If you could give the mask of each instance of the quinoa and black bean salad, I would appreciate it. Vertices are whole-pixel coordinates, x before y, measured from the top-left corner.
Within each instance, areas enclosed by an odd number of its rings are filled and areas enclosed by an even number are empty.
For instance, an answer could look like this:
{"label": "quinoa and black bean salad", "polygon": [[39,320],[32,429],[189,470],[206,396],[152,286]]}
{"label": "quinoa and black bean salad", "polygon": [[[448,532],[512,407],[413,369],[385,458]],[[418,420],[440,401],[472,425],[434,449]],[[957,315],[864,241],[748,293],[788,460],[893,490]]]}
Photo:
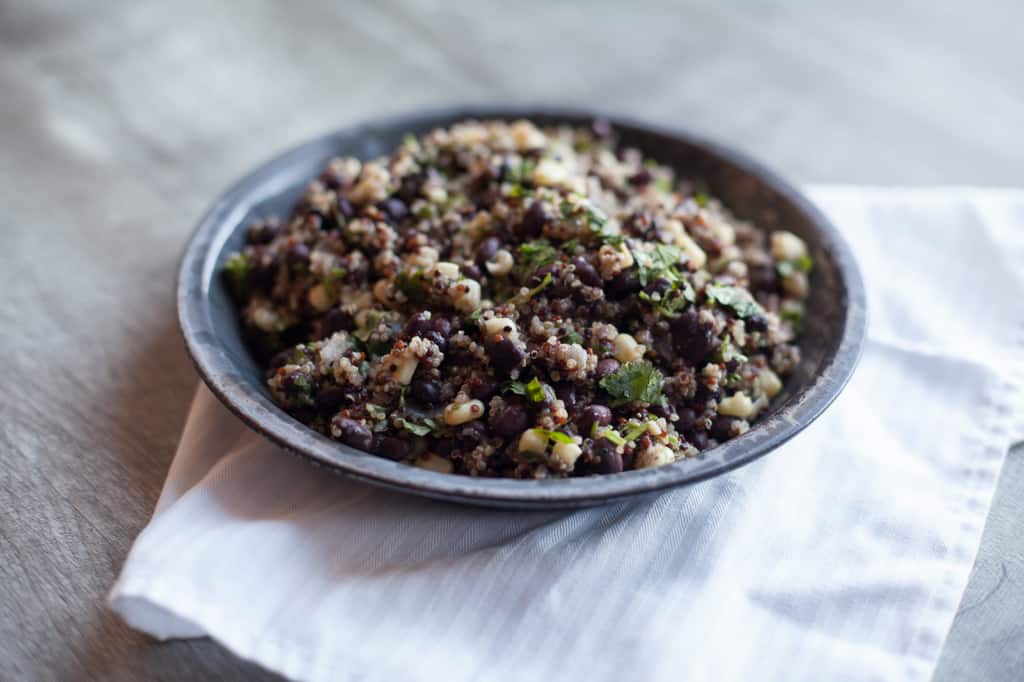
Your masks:
{"label": "quinoa and black bean salad", "polygon": [[691,456],[745,432],[799,363],[798,336],[812,263],[804,242],[789,231],[766,233],[734,216],[719,201],[634,149],[620,147],[609,125],[543,128],[521,121],[462,122],[418,138],[410,136],[388,157],[365,162],[349,157],[331,159],[284,222],[270,216],[251,223],[245,249],[229,256],[225,268],[250,346],[267,365],[267,386],[278,404],[306,425],[355,448],[436,471],[491,477],[534,478],[581,476],[660,466]]}

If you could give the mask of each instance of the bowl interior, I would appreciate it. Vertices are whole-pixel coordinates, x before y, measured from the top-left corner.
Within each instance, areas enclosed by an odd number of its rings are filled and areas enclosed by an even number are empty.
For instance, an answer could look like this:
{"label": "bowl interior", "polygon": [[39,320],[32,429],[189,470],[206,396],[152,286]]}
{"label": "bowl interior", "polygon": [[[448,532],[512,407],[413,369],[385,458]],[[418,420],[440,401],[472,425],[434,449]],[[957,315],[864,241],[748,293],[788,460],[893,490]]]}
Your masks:
{"label": "bowl interior", "polygon": [[364,159],[387,154],[408,133],[420,134],[463,118],[529,118],[538,123],[590,124],[595,115],[563,111],[449,111],[410,117],[344,130],[315,140],[271,160],[226,193],[201,222],[186,250],[179,280],[179,312],[185,339],[200,374],[216,395],[253,428],[294,451],[346,473],[388,487],[444,499],[495,506],[550,507],[584,505],[700,480],[723,472],[763,455],[805,427],[834,399],[854,368],[863,336],[864,299],[857,269],[844,243],[829,222],[795,190],[769,170],[735,152],[691,135],[665,132],[613,119],[613,126],[624,145],[639,147],[645,154],[675,168],[680,175],[703,183],[741,218],[753,220],[763,229],[789,229],[807,241],[815,263],[801,344],[802,361],[766,414],[744,435],[705,452],[701,456],[658,469],[627,472],[611,476],[549,481],[510,481],[439,474],[378,458],[325,438],[288,416],[272,402],[263,380],[263,372],[242,341],[237,312],[219,272],[228,254],[244,246],[246,225],[257,216],[286,216],[310,179],[335,155],[352,155]]}

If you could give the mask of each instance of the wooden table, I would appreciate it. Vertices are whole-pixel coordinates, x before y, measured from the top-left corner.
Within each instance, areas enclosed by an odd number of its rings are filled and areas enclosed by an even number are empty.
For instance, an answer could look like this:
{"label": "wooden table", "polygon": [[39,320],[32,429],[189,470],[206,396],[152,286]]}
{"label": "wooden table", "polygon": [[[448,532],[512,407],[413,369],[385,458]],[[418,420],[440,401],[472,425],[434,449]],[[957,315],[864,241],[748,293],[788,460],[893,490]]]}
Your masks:
{"label": "wooden table", "polygon": [[[141,3],[0,2],[0,319],[5,370],[0,408],[0,679],[272,679],[209,641],[157,644],[130,630],[104,609],[104,596],[158,495],[196,380],[176,330],[172,290],[178,254],[196,218],[218,192],[256,162],[315,133],[374,115],[460,101],[541,101],[600,107],[694,128],[746,148],[798,181],[892,184],[1019,184],[1024,180],[1024,60],[1022,3],[912,0],[645,3],[468,3],[391,0],[370,4],[214,3],[196,0],[143,7]],[[1024,535],[1018,533],[1024,505],[1024,450],[1009,457],[971,582],[936,674],[937,680],[1024,680]]]}

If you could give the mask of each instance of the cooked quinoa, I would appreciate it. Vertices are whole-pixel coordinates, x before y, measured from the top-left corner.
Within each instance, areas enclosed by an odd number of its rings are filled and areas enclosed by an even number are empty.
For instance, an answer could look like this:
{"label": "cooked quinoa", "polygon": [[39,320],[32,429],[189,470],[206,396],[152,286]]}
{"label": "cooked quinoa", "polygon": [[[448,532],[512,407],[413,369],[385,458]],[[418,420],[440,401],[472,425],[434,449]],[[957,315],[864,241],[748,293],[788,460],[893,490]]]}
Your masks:
{"label": "cooked quinoa", "polygon": [[766,233],[732,215],[718,200],[632,148],[620,148],[609,126],[540,128],[521,121],[467,121],[406,140],[388,157],[364,161],[349,157],[332,159],[284,221],[268,216],[250,224],[245,249],[228,257],[225,267],[250,345],[267,366],[267,384],[274,399],[293,416],[323,434],[361,450],[438,471],[490,477],[538,478],[607,474],[668,464],[744,433],[775,396],[800,359],[796,339],[804,309],[811,263],[805,243],[789,231]]}

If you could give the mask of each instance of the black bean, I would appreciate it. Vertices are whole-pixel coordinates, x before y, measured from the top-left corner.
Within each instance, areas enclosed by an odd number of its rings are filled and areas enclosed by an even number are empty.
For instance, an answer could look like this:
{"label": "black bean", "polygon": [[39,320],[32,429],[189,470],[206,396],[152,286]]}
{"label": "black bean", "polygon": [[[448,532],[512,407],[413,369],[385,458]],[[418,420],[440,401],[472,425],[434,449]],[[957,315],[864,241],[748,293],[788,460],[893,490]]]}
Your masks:
{"label": "black bean", "polygon": [[554,263],[548,263],[537,269],[528,280],[527,285],[531,287],[539,286],[547,275],[552,275],[554,278],[560,266]]}
{"label": "black bean", "polygon": [[708,434],[704,431],[696,431],[686,434],[686,439],[699,450],[703,450],[707,449],[709,442]]}
{"label": "black bean", "polygon": [[733,427],[737,420],[732,417],[720,415],[714,418],[711,429],[711,435],[720,442],[724,442],[734,436]]}
{"label": "black bean", "polygon": [[488,417],[488,424],[494,433],[505,438],[511,438],[521,433],[529,426],[530,420],[529,414],[525,408],[515,403],[506,403],[500,410],[490,410]]}
{"label": "black bean", "polygon": [[322,417],[327,418],[336,413],[343,403],[345,399],[345,391],[340,386],[332,385],[324,388],[315,396],[315,404],[318,411]]}
{"label": "black bean", "polygon": [[745,328],[753,332],[762,332],[767,330],[767,320],[765,316],[760,314],[755,314],[745,319]]}
{"label": "black bean", "polygon": [[402,334],[410,338],[416,336],[424,336],[427,332],[432,330],[432,322],[427,312],[419,312],[409,317],[406,323]]}
{"label": "black bean", "polygon": [[693,409],[688,408],[684,408],[677,411],[677,414],[679,418],[674,424],[676,431],[688,431],[693,428],[696,421],[696,415]]}
{"label": "black bean", "polygon": [[572,261],[575,267],[576,274],[579,280],[585,285],[595,287],[602,287],[603,281],[595,268],[582,256],[576,256]]}
{"label": "black bean", "polygon": [[595,440],[591,450],[593,461],[594,470],[602,474],[608,474],[623,472],[623,460],[615,445],[603,437]]}
{"label": "black bean", "polygon": [[391,460],[398,461],[404,459],[409,454],[411,447],[409,442],[397,437],[377,434],[373,438],[373,452],[378,455]]}
{"label": "black bean", "polygon": [[338,197],[337,203],[338,207],[338,211],[347,221],[355,216],[355,210],[350,201],[344,197]]}
{"label": "black bean", "polygon": [[510,339],[503,337],[498,340],[490,338],[485,341],[485,349],[495,370],[503,375],[507,375],[513,370],[520,366],[525,357],[525,353]]}
{"label": "black bean", "polygon": [[348,312],[338,307],[331,309],[324,317],[322,325],[322,336],[326,338],[339,331],[352,331],[355,327],[355,322],[353,316]]}
{"label": "black bean", "polygon": [[555,385],[555,391],[556,397],[562,401],[567,411],[572,412],[575,408],[577,400],[575,384],[563,382]]}
{"label": "black bean", "polygon": [[431,330],[424,333],[423,337],[437,345],[440,351],[443,352],[447,349],[447,338],[439,332],[434,330]]}
{"label": "black bean", "polygon": [[410,385],[410,395],[412,399],[425,406],[432,406],[441,402],[442,398],[442,387],[437,381],[416,379],[412,381]]}
{"label": "black bean", "polygon": [[471,380],[468,385],[468,392],[472,398],[480,400],[487,400],[493,396],[497,390],[497,381],[488,376],[480,376]]}
{"label": "black bean", "polygon": [[693,366],[701,366],[715,348],[714,328],[710,321],[701,320],[695,308],[688,308],[683,314],[671,321],[670,325],[674,346],[678,353]]}
{"label": "black bean", "polygon": [[527,210],[523,217],[520,229],[520,231],[525,238],[535,238],[540,236],[546,223],[551,219],[544,203],[540,201],[534,201]]}
{"label": "black bean", "polygon": [[614,300],[620,300],[631,294],[638,292],[641,288],[641,284],[634,271],[627,270],[615,276],[605,284],[605,292],[609,299]]}
{"label": "black bean", "polygon": [[620,367],[620,363],[616,360],[612,358],[606,358],[599,361],[596,367],[596,378],[599,380],[611,375],[618,371]]}
{"label": "black bean", "polygon": [[592,404],[584,408],[577,420],[580,435],[584,437],[588,437],[592,434],[595,424],[601,426],[607,426],[612,421],[612,412],[608,407],[598,404]]}
{"label": "black bean", "polygon": [[370,451],[373,443],[373,435],[369,428],[363,424],[353,419],[337,416],[332,421],[332,433],[336,435],[342,442],[352,447],[366,451]]}
{"label": "black bean", "polygon": [[457,448],[464,451],[469,451],[473,449],[486,439],[488,435],[486,426],[479,421],[474,421],[460,427],[455,437],[455,443]]}
{"label": "black bean", "polygon": [[441,335],[444,339],[448,339],[451,335],[452,331],[452,324],[450,320],[442,316],[434,315],[431,319],[431,329]]}
{"label": "black bean", "polygon": [[645,167],[629,178],[629,183],[634,186],[639,187],[649,185],[653,180],[653,176]]}
{"label": "black bean", "polygon": [[709,400],[720,400],[722,393],[721,388],[717,387],[712,389],[703,383],[698,383],[697,388],[695,393],[695,397],[698,401],[705,402]]}
{"label": "black bean", "polygon": [[648,407],[650,413],[654,414],[655,416],[662,417],[668,419],[672,413],[671,408],[661,405],[653,404]]}
{"label": "black bean", "polygon": [[405,202],[398,198],[392,197],[383,202],[382,208],[389,218],[394,222],[398,222],[409,216],[409,210]]}
{"label": "black bean", "polygon": [[480,242],[477,248],[476,255],[476,261],[478,265],[482,266],[488,261],[492,259],[502,245],[501,240],[494,236],[488,236]]}
{"label": "black bean", "polygon": [[298,242],[289,247],[286,253],[287,262],[294,266],[304,266],[308,264],[310,256],[310,250],[304,243]]}
{"label": "black bean", "polygon": [[481,268],[474,263],[465,263],[461,265],[460,269],[463,275],[468,278],[474,280],[479,281],[482,276]]}
{"label": "black bean", "polygon": [[415,173],[404,176],[401,181],[396,196],[402,200],[407,204],[411,204],[420,194],[426,176],[422,173]]}
{"label": "black bean", "polygon": [[749,266],[748,271],[749,280],[751,289],[757,291],[773,292],[778,290],[778,279],[774,264],[757,264]]}

